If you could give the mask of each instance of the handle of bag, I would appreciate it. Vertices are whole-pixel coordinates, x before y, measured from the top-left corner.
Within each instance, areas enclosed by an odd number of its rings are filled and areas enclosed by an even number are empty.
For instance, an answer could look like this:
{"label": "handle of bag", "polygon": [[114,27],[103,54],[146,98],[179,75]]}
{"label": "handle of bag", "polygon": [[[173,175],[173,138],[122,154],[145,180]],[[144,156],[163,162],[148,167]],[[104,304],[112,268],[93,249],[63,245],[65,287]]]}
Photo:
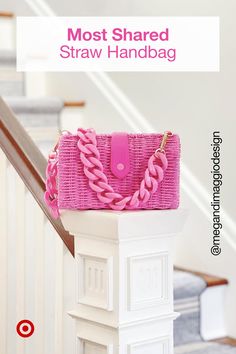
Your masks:
{"label": "handle of bag", "polygon": [[[77,145],[80,152],[80,158],[83,165],[84,173],[88,179],[89,187],[96,193],[97,197],[101,202],[107,204],[112,210],[135,209],[147,203],[150,199],[153,193],[157,191],[159,184],[163,179],[168,163],[164,148],[168,139],[173,134],[170,132],[165,132],[162,139],[160,147],[150,156],[147,167],[145,171],[143,180],[141,181],[139,189],[129,196],[123,196],[119,193],[115,192],[112,186],[108,182],[107,176],[105,175],[103,166],[100,160],[100,154],[97,145],[96,132],[92,129],[78,129],[77,133],[79,138]],[[58,146],[56,146],[52,154],[49,155],[48,165],[46,172],[46,184],[45,201],[51,210],[54,217],[56,218],[59,216],[58,205],[58,195],[56,178],[57,174],[58,154]]]}
{"label": "handle of bag", "polygon": [[46,180],[45,187],[46,185],[46,190],[44,194],[44,199],[46,204],[49,208],[53,217],[56,219],[59,217],[58,200],[57,176],[58,170],[58,148],[57,144],[53,151],[49,154],[47,166],[46,171]]}

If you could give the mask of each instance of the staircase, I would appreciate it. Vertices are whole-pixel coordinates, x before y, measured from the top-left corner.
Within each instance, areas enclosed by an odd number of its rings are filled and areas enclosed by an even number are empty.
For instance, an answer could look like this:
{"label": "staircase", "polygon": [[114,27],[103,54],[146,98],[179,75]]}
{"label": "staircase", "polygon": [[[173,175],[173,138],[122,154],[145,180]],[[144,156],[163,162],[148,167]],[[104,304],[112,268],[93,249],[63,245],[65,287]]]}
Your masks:
{"label": "staircase", "polygon": [[[8,325],[6,337],[4,337],[6,331],[4,321],[8,315],[5,310],[0,328],[3,340],[0,344],[1,353],[8,354],[24,353],[57,354],[75,354],[105,353],[102,345],[95,347],[93,343],[85,340],[83,348],[78,349],[71,342],[76,333],[68,314],[69,306],[77,306],[73,301],[75,288],[69,279],[73,273],[74,261],[65,247],[60,243],[56,243],[56,247],[59,251],[55,257],[57,267],[48,268],[50,264],[50,254],[45,255],[49,248],[55,246],[50,238],[54,233],[48,229],[44,230],[43,213],[36,211],[37,218],[42,221],[35,233],[37,237],[38,243],[33,244],[28,235],[26,249],[35,248],[46,261],[44,269],[52,278],[56,276],[55,294],[45,300],[40,291],[43,281],[44,274],[36,260],[36,284],[39,280],[40,286],[36,286],[35,290],[40,293],[36,299],[42,306],[36,309],[37,314],[36,319],[37,323],[45,328],[48,333],[40,333],[38,339],[34,342],[17,342],[14,347],[11,343],[10,331],[14,330],[14,325]],[[174,332],[175,354],[236,354],[236,347],[233,341],[226,341],[216,342],[217,338],[226,337],[223,308],[224,297],[227,286],[227,280],[176,268],[174,272],[174,310],[181,314],[174,322]],[[57,138],[58,132],[62,125],[61,118],[67,108],[71,112],[84,106],[84,102],[66,102],[62,99],[57,97],[30,98],[25,96],[25,79],[23,74],[15,72],[15,53],[13,49],[8,47],[0,49],[0,94],[11,109],[24,129],[28,133],[45,157]],[[17,202],[18,208],[13,214],[21,231],[17,244],[20,248],[16,256],[22,271],[15,275],[11,267],[9,274],[13,276],[20,275],[24,285],[24,259],[25,255],[21,245],[21,236],[25,239],[25,230],[31,227],[31,237],[34,229],[33,225],[25,227],[19,219],[20,205],[22,198],[30,198],[28,191],[25,197],[25,188],[17,178],[16,184],[20,185]],[[56,224],[51,220],[53,227],[73,254],[73,247],[71,239],[60,224]],[[28,304],[25,305],[24,292],[18,292],[25,310],[18,309],[22,317],[27,312]],[[8,290],[19,291],[22,287],[20,281],[16,279],[17,286],[6,284]],[[2,276],[7,274],[6,259],[1,258],[2,262],[1,268]],[[10,165],[1,152],[0,163],[1,167]],[[5,239],[10,251],[15,250],[14,241],[11,237],[9,242]],[[35,197],[42,209],[42,189]],[[5,187],[1,189],[4,194],[7,188],[7,174],[2,172]],[[130,353],[141,353],[141,349],[135,346],[130,349]],[[30,177],[25,183],[32,193],[33,188]],[[45,291],[52,290],[50,283],[50,278],[47,278]],[[12,16],[4,16],[0,15],[0,22],[12,19]],[[55,312],[49,310],[55,299],[57,300]],[[34,281],[32,272],[26,276],[28,282]],[[56,332],[54,343],[44,338],[53,336]],[[0,107],[0,116],[7,113],[4,107]],[[31,201],[30,206],[37,211],[38,206]],[[32,301],[30,292],[25,291],[28,297],[26,301]],[[70,130],[70,121],[62,126]],[[58,301],[58,294],[61,290],[63,298]],[[55,318],[56,331],[52,324],[52,317]],[[2,296],[2,304],[7,303],[7,299]],[[20,166],[16,163],[15,167],[19,174]],[[27,258],[28,266],[34,261]],[[45,245],[42,241],[41,236],[45,238]],[[37,257],[37,252],[33,251],[34,257]],[[62,272],[65,276],[63,281],[61,277]],[[11,205],[15,204],[11,196]],[[20,214],[26,219],[26,213]],[[6,257],[3,252],[4,248],[0,256]],[[6,199],[11,195],[7,192]],[[77,317],[73,312],[71,317]],[[41,311],[46,312],[43,317]],[[33,313],[32,308],[28,313]],[[154,352],[150,348],[150,354]],[[106,353],[114,353],[107,350]],[[65,288],[61,289],[64,283]],[[38,231],[42,231],[42,236]],[[13,307],[14,302],[10,302]],[[43,341],[47,342],[44,346]],[[58,323],[62,326],[60,329]],[[149,354],[146,350],[145,354]]]}
{"label": "staircase", "polygon": [[214,354],[223,353],[236,353],[235,341],[227,342],[232,345],[227,345],[220,343],[216,344],[208,340],[215,340],[226,336],[223,308],[225,299],[225,293],[228,283],[226,279],[201,273],[188,271],[176,268],[174,275],[174,298],[175,310],[180,313],[180,317],[174,322],[175,353],[197,354],[206,353]]}
{"label": "staircase", "polygon": [[175,329],[174,333],[175,343],[176,346],[182,345],[188,343],[201,341],[200,324],[200,297],[202,293],[206,288],[206,283],[202,278],[195,276],[189,272],[185,272],[176,270],[174,274],[174,290],[175,310],[182,315],[175,321]]}
{"label": "staircase", "polygon": [[16,73],[16,55],[14,50],[0,50],[0,94],[15,114],[20,122],[45,156],[46,156],[58,138],[59,134],[59,130],[63,130],[68,128],[68,124],[73,132],[81,121],[81,111],[85,105],[85,101],[65,101],[58,97],[27,97],[25,94],[25,82],[24,73]]}

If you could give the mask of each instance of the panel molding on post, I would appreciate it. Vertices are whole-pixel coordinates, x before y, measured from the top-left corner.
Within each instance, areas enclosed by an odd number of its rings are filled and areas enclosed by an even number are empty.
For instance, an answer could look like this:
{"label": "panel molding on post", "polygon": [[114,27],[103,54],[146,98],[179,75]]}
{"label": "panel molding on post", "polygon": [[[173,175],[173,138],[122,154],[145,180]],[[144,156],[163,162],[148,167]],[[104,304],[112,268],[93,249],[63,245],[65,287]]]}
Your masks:
{"label": "panel molding on post", "polygon": [[[82,211],[62,210],[61,215],[63,224],[70,234],[75,235],[76,260],[75,264],[77,271],[77,295],[79,304],[69,313],[76,321],[77,354],[173,354],[173,323],[178,314],[173,311],[173,263],[174,237],[181,232],[186,216],[186,211],[182,210],[123,211],[117,212],[109,210],[94,210]],[[103,285],[98,288],[98,283]]]}
{"label": "panel molding on post", "polygon": [[156,253],[134,256],[128,258],[128,274],[127,278],[128,282],[128,311],[137,310],[168,303],[170,301],[169,296],[169,285],[168,252],[159,252]]}
{"label": "panel molding on post", "polygon": [[113,311],[113,257],[98,257],[86,254],[77,253],[77,277],[78,281],[77,294],[77,302],[80,304],[91,306],[104,309],[108,311]]}
{"label": "panel molding on post", "polygon": [[170,343],[170,336],[166,336],[161,338],[156,338],[148,340],[140,341],[129,345],[128,348],[128,354],[141,354],[145,353],[152,354],[167,354],[169,353]]}
{"label": "panel molding on post", "polygon": [[114,353],[112,345],[105,345],[95,342],[90,341],[79,337],[77,337],[77,353],[75,354],[112,354]]}

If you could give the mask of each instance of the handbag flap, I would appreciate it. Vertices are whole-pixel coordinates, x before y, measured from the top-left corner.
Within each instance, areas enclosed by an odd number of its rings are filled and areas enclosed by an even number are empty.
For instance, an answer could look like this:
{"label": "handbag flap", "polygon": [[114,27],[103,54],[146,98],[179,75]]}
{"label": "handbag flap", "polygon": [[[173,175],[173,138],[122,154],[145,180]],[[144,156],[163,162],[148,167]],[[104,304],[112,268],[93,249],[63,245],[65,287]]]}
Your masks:
{"label": "handbag flap", "polygon": [[120,179],[122,179],[127,176],[130,170],[129,146],[128,138],[128,134],[126,133],[113,133],[111,139],[111,170],[114,176]]}

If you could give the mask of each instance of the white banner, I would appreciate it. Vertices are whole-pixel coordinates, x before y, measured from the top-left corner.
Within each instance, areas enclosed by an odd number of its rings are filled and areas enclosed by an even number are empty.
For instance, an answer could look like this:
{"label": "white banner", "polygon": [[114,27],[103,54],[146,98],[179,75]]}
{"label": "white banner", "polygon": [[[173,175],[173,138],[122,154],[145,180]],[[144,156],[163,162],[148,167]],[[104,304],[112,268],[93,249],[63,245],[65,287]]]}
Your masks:
{"label": "white banner", "polygon": [[23,71],[219,71],[219,17],[214,17],[17,17],[17,71]]}

